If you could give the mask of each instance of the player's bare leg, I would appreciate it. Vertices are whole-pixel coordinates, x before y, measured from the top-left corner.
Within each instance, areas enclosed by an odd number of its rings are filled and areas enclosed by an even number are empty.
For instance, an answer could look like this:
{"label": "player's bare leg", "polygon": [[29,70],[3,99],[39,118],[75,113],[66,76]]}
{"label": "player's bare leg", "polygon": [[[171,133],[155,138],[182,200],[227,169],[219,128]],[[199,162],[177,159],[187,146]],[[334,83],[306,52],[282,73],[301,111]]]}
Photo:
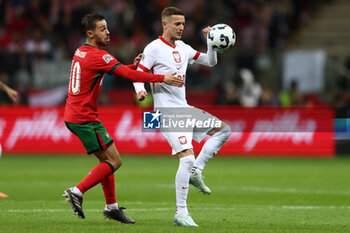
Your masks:
{"label": "player's bare leg", "polygon": [[177,154],[179,158],[179,167],[176,176],[175,180],[176,188],[176,213],[174,219],[174,224],[181,226],[198,226],[193,220],[187,209],[187,198],[189,186],[190,171],[193,165],[195,160],[194,153],[192,149],[187,149]]}
{"label": "player's bare leg", "polygon": [[227,140],[231,134],[231,130],[229,126],[222,121],[221,127],[215,128],[208,132],[211,137],[207,140],[198,156],[197,157],[195,162],[191,170],[190,183],[196,187],[199,191],[205,194],[210,194],[211,190],[204,184],[203,179],[202,172],[205,166],[210,159],[215,156],[220,149]]}

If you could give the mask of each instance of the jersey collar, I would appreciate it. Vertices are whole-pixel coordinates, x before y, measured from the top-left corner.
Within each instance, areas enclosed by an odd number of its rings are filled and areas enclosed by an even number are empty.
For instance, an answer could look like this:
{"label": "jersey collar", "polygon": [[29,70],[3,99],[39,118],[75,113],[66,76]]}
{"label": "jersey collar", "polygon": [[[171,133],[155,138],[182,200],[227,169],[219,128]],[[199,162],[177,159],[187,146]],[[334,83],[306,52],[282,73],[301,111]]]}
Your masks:
{"label": "jersey collar", "polygon": [[158,37],[158,38],[167,45],[173,48],[176,48],[176,44],[175,46],[172,45],[161,36]]}
{"label": "jersey collar", "polygon": [[88,46],[95,48],[94,46],[85,42],[83,45]]}

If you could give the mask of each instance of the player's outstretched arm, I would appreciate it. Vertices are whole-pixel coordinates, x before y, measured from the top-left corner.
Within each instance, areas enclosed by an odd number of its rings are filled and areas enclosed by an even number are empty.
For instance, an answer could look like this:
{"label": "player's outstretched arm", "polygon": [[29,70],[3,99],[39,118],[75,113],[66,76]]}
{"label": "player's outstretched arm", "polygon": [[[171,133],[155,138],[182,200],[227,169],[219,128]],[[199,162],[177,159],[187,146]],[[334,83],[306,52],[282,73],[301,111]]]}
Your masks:
{"label": "player's outstretched arm", "polygon": [[[175,84],[179,81],[177,79],[175,83],[174,81],[175,80],[171,77],[177,73],[171,73],[173,74],[169,74],[165,75],[164,82],[165,83],[171,85],[178,86]],[[145,89],[141,89],[140,91],[137,91],[136,97],[139,101],[143,101],[147,96],[148,94],[146,90]],[[142,84],[143,88],[144,88],[143,83],[135,83],[134,84],[135,87],[135,84]]]}
{"label": "player's outstretched arm", "polygon": [[6,92],[9,97],[13,102],[17,103],[18,99],[18,95],[17,91],[16,91],[9,87],[5,84],[0,81],[0,89]]}
{"label": "player's outstretched arm", "polygon": [[172,73],[170,73],[165,75],[164,80],[163,82],[169,85],[180,87],[181,86],[184,84],[184,81],[179,78],[178,78],[175,76],[176,72]]}
{"label": "player's outstretched arm", "polygon": [[125,65],[121,65],[115,69],[113,73],[114,75],[123,77],[124,78],[131,80],[135,82],[163,82],[169,85],[178,86],[178,87],[183,85],[185,83],[180,78],[174,77],[175,73],[162,75],[155,74],[151,74],[135,70],[128,68],[129,67]]}
{"label": "player's outstretched arm", "polygon": [[212,27],[209,26],[205,27],[203,30],[202,28],[202,32],[205,38],[207,38],[209,32],[211,28]]}
{"label": "player's outstretched arm", "polygon": [[[200,56],[197,58],[196,63],[197,63],[211,67],[217,64],[217,52],[213,50],[211,46],[209,46],[208,41],[208,39],[207,42],[207,53],[200,53]],[[202,29],[203,35],[204,35],[206,39],[208,38],[208,34],[211,28],[210,26],[206,27],[207,28]]]}

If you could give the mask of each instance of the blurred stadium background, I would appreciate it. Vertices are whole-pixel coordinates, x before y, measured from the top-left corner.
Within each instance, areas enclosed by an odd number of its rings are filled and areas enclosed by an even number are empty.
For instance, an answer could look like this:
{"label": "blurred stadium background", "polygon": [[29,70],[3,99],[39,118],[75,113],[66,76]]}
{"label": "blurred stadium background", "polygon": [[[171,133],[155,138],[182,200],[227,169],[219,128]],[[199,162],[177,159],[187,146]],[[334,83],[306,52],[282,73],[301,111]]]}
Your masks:
{"label": "blurred stadium background", "polygon": [[[256,109],[260,107],[273,108],[277,111],[270,116],[271,123],[282,110],[282,115],[293,109],[309,109],[309,111],[327,108],[333,116],[332,127],[328,125],[327,131],[332,131],[332,142],[326,142],[335,149],[331,153],[347,153],[349,134],[347,119],[350,100],[349,84],[350,52],[350,33],[348,29],[350,3],[345,0],[314,0],[310,1],[294,0],[261,0],[177,1],[157,0],[151,1],[97,0],[67,1],[31,0],[0,1],[0,80],[20,92],[20,108],[8,107],[12,104],[4,92],[0,93],[2,106],[0,128],[0,138],[5,152],[26,152],[25,148],[13,150],[5,142],[13,135],[16,124],[22,115],[34,121],[47,116],[52,109],[59,112],[55,119],[60,116],[65,101],[71,58],[76,48],[84,42],[79,29],[81,16],[89,12],[99,12],[106,17],[111,35],[111,44],[106,49],[123,63],[130,64],[138,53],[142,52],[145,45],[161,34],[160,12],[165,6],[173,5],[183,9],[186,14],[186,25],[183,40],[199,51],[206,51],[206,44],[200,30],[205,26],[223,23],[230,24],[237,34],[237,43],[230,51],[219,55],[218,65],[210,69],[203,66],[193,65],[188,69],[187,92],[188,101],[191,105],[214,108],[213,113],[222,105],[227,109],[238,109],[238,111],[228,112],[226,120],[230,121],[230,114],[239,115],[240,108]],[[108,115],[102,108],[124,109],[123,114],[131,108],[134,112],[139,104],[135,101],[132,83],[121,78],[106,77],[99,101],[102,109],[101,115]],[[321,116],[316,113],[306,119],[296,110],[297,116],[287,116],[285,120],[297,120],[297,124],[302,124],[302,120],[310,119],[317,122]],[[37,132],[26,139],[39,139],[32,146],[44,138],[47,133]],[[234,130],[240,130],[237,117],[230,124]],[[54,124],[64,127],[60,117]],[[245,118],[257,113],[253,111],[240,118]],[[152,104],[151,99],[142,105],[147,107]],[[50,141],[55,141],[53,133]],[[110,130],[114,131],[115,126],[111,126]],[[30,106],[30,110],[23,106]],[[47,131],[48,127],[41,127]],[[240,131],[247,131],[249,127]]]}

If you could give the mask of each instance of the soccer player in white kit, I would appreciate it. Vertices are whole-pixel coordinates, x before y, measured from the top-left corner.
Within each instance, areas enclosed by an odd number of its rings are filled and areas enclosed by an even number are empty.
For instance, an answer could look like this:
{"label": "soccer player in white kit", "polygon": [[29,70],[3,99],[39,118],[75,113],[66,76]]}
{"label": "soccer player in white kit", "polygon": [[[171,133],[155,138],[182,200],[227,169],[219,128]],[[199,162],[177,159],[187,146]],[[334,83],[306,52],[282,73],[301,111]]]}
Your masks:
{"label": "soccer player in white kit", "polygon": [[[176,213],[174,219],[174,224],[182,226],[198,226],[193,220],[187,209],[187,198],[189,183],[205,194],[210,194],[211,190],[204,184],[202,177],[202,171],[207,163],[219,150],[229,137],[231,133],[230,127],[220,120],[220,127],[209,127],[203,130],[198,130],[194,127],[192,132],[171,132],[160,129],[173,149],[173,153],[179,157],[179,167],[175,178],[176,192]],[[184,29],[185,21],[184,13],[180,9],[173,7],[167,7],[162,12],[162,20],[163,34],[157,39],[148,44],[144,49],[143,56],[139,64],[138,69],[147,72],[151,72],[155,74],[159,74],[176,72],[179,77],[186,81],[186,72],[188,64],[197,63],[211,67],[217,64],[217,54],[209,45],[206,53],[202,53],[195,50],[190,46],[180,40]],[[213,118],[218,119],[202,110],[189,106],[187,103],[185,95],[185,86],[179,87],[174,87],[161,83],[151,83],[151,88],[154,100],[154,109],[163,108],[188,108],[200,115],[200,119]],[[192,139],[199,142],[207,135],[212,136],[207,140],[197,158],[195,158],[192,143]],[[142,101],[147,95],[147,91],[145,90],[144,83],[134,83],[138,99]],[[206,27],[202,31],[206,38],[211,27]]]}

